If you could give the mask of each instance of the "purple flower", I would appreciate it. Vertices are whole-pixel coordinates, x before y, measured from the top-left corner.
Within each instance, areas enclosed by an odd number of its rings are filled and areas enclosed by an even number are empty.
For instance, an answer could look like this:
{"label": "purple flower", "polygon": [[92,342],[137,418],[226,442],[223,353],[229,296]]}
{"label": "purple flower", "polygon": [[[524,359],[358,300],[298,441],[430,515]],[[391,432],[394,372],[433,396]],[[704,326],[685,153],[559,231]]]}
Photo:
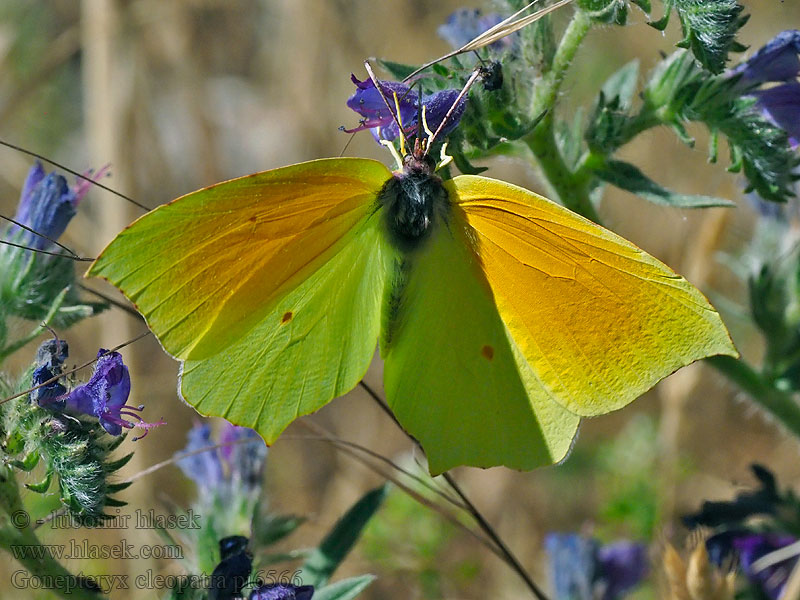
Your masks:
{"label": "purple flower", "polygon": [[309,585],[303,586],[296,586],[291,584],[277,583],[263,585],[253,590],[249,596],[249,600],[311,600],[314,593],[314,587]]}
{"label": "purple flower", "polygon": [[[800,84],[797,80],[800,70],[800,30],[787,30],[779,34],[759,50],[749,59],[731,71],[729,75],[739,75],[743,91],[756,99],[758,107],[767,118],[777,126],[785,130],[789,136],[791,145],[795,148],[800,142]],[[773,87],[754,89],[765,83],[779,83]]]}
{"label": "purple flower", "polygon": [[50,339],[41,344],[37,352],[36,362],[37,366],[33,371],[31,385],[36,388],[30,394],[30,399],[40,405],[59,410],[64,407],[67,390],[58,380],[46,383],[55,377],[61,375],[62,367],[68,356],[68,345],[65,340],[55,339]]}
{"label": "purple flower", "polygon": [[[11,231],[21,231],[21,244],[41,250],[46,248],[51,242],[47,239],[56,240],[62,235],[71,219],[75,216],[78,205],[89,189],[89,182],[81,180],[73,188],[69,187],[65,178],[57,173],[46,174],[41,163],[37,161],[30,169],[23,186],[15,220],[42,235],[37,234],[14,226]],[[108,171],[106,166],[92,178],[97,179]],[[92,176],[91,170],[86,176]]]}
{"label": "purple flower", "polygon": [[260,486],[263,472],[264,460],[267,453],[267,448],[261,437],[253,429],[226,424],[220,436],[220,443],[225,445],[221,448],[221,454],[231,479],[247,490],[253,490]]}
{"label": "purple flower", "polygon": [[757,99],[758,105],[762,111],[773,123],[787,132],[790,138],[790,143],[796,147],[800,141],[800,83],[794,81],[750,93]]}
{"label": "purple flower", "polygon": [[[446,22],[437,29],[438,35],[455,49],[460,49],[478,36],[501,22],[504,18],[499,14],[494,12],[483,16],[479,9],[468,9],[464,8],[453,12],[448,18]],[[488,46],[493,50],[500,51],[513,46],[513,36],[506,36]]]}
{"label": "purple flower", "polygon": [[212,489],[219,485],[223,480],[223,468],[220,456],[219,449],[199,451],[216,445],[216,441],[212,439],[210,423],[196,423],[188,433],[188,442],[182,453],[192,453],[197,452],[178,461],[178,465],[185,475],[197,483],[199,488],[203,489],[207,488]]}
{"label": "purple flower", "polygon": [[31,168],[24,184],[15,220],[43,235],[38,235],[26,230],[21,233],[23,244],[38,249],[44,249],[51,243],[45,238],[58,239],[76,213],[76,207],[79,200],[74,191],[69,188],[64,177],[56,173],[45,174],[42,164],[37,161]]}
{"label": "purple flower", "polygon": [[788,30],[780,33],[760,49],[746,61],[732,70],[732,74],[741,74],[743,82],[756,85],[768,82],[784,82],[796,78],[800,72],[800,60],[798,56],[800,49],[800,30]]}
{"label": "purple flower", "polygon": [[554,533],[547,536],[545,540],[545,547],[549,557],[551,578],[556,600],[592,600],[600,596],[604,600],[615,600],[620,598],[639,583],[647,573],[648,565],[646,549],[644,545],[626,541],[619,541],[602,547],[596,540],[575,534],[562,534]]}
{"label": "purple flower", "polygon": [[[355,76],[351,76],[358,89],[347,102],[347,106],[364,117],[359,127],[343,131],[350,133],[370,129],[375,139],[392,141],[399,136],[399,129],[380,94],[371,80],[359,81]],[[417,93],[403,83],[379,80],[379,84],[390,104],[394,103],[393,93],[397,94],[400,111],[400,120],[407,135],[415,135],[418,129],[419,101]],[[425,110],[425,118],[430,130],[435,132],[453,106],[460,92],[454,88],[436,92],[422,100],[422,104]],[[466,98],[462,98],[451,114],[439,137],[444,137],[456,127],[466,107]]]}
{"label": "purple flower", "polygon": [[98,418],[104,429],[111,435],[120,435],[123,428],[130,429],[137,427],[143,428],[146,434],[150,428],[163,424],[163,422],[146,423],[138,413],[144,409],[143,405],[136,407],[127,405],[131,384],[128,368],[124,365],[120,353],[100,349],[93,373],[88,382],[72,390],[66,398],[66,410],[76,413],[93,415]]}
{"label": "purple flower", "polygon": [[640,582],[646,575],[649,567],[646,547],[642,544],[635,543],[628,541],[620,541],[600,547],[597,553],[597,559],[599,566],[600,579],[605,585],[603,593],[603,600],[610,600],[621,597]]}
{"label": "purple flower", "polygon": [[705,542],[711,562],[724,566],[732,555],[736,557],[742,572],[752,584],[758,587],[770,598],[777,600],[781,595],[790,574],[798,559],[796,554],[762,569],[756,569],[754,565],[758,560],[773,552],[798,541],[795,537],[781,533],[756,533],[745,530],[730,530],[713,535]]}
{"label": "purple flower", "polygon": [[[178,465],[187,476],[194,481],[203,494],[210,493],[220,487],[231,487],[248,493],[260,489],[264,463],[267,452],[267,448],[261,437],[250,428],[236,426],[226,423],[221,432],[218,440],[214,438],[210,424],[197,422],[188,433],[188,443],[182,453],[198,452],[178,461]],[[223,448],[212,448],[220,444]]]}
{"label": "purple flower", "polygon": [[[362,116],[362,121],[359,127],[345,131],[350,134],[367,129],[371,130],[376,140],[385,139],[390,141],[396,139],[399,135],[399,130],[380,93],[371,79],[360,81],[351,73],[351,79],[358,89],[347,101],[347,106]],[[404,127],[415,124],[417,115],[418,96],[416,92],[403,83],[378,80],[380,89],[394,110],[394,97],[396,93],[400,111],[400,120]]]}
{"label": "purple flower", "polygon": [[596,557],[598,543],[594,540],[586,538],[576,534],[567,534],[551,533],[545,537],[545,548],[549,558],[550,576],[555,600],[593,600],[593,583],[596,577],[597,564]]}
{"label": "purple flower", "polygon": [[783,534],[767,534],[754,534],[744,535],[733,540],[733,548],[737,551],[742,571],[751,583],[760,587],[773,600],[780,598],[789,576],[797,562],[797,555],[757,571],[753,567],[754,563],[768,554],[798,541],[794,537]]}

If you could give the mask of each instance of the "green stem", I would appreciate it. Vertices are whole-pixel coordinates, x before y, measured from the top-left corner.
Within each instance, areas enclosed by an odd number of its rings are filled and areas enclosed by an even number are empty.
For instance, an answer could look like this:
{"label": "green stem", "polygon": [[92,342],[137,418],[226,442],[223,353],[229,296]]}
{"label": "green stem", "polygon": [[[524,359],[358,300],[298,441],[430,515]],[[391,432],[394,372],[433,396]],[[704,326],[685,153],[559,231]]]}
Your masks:
{"label": "green stem", "polygon": [[62,305],[70,288],[65,288],[55,299],[43,321],[43,323],[34,328],[29,334],[21,339],[14,342],[0,350],[0,363],[6,358],[29,343],[34,340],[44,332]]}
{"label": "green stem", "polygon": [[774,417],[796,436],[800,437],[800,406],[791,393],[778,389],[742,359],[737,359],[727,356],[714,356],[705,360],[712,366],[741,388],[740,389],[748,394],[755,403]]}
{"label": "green stem", "polygon": [[578,9],[566,30],[557,49],[550,69],[542,78],[536,89],[531,108],[531,115],[539,115],[546,111],[546,115],[535,129],[523,139],[535,156],[552,190],[564,206],[596,222],[599,218],[589,196],[589,178],[586,172],[574,173],[565,162],[556,143],[553,114],[554,109],[562,83],[580,45],[591,28],[591,18]]}
{"label": "green stem", "polygon": [[69,600],[102,600],[103,596],[96,592],[79,586],[80,580],[68,571],[47,552],[35,534],[21,500],[16,480],[9,466],[0,466],[0,534],[0,546],[15,557],[31,575],[56,596]]}

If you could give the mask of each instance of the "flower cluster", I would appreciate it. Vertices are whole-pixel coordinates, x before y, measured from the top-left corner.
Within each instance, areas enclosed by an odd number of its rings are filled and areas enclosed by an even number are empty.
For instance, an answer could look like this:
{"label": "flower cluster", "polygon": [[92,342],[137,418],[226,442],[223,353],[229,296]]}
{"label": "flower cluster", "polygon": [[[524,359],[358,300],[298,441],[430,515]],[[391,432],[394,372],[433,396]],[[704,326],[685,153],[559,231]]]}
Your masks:
{"label": "flower cluster", "polygon": [[119,353],[106,350],[101,348],[98,352],[93,373],[86,383],[78,386],[68,392],[65,386],[57,379],[53,379],[61,374],[61,368],[68,355],[68,346],[65,341],[56,339],[45,342],[41,345],[37,354],[37,367],[33,370],[32,381],[33,387],[40,386],[31,392],[31,399],[43,407],[66,412],[75,415],[90,415],[96,417],[105,431],[111,435],[120,435],[123,429],[142,428],[146,434],[150,428],[163,424],[163,422],[147,423],[138,413],[143,410],[144,405],[132,406],[127,404],[131,388],[130,374]]}
{"label": "flower cluster", "polygon": [[[470,9],[464,8],[455,11],[448,18],[437,30],[438,35],[455,49],[460,49],[481,34],[503,21],[503,16],[498,13],[483,14],[479,9]],[[509,35],[494,42],[489,46],[492,51],[499,52],[509,48],[514,44],[515,35]]]}
{"label": "flower cluster", "polygon": [[546,537],[545,546],[549,559],[551,579],[555,600],[562,600],[615,600],[622,597],[642,580],[648,572],[648,563],[646,546],[628,541],[620,541],[602,546],[598,541],[575,534],[563,534],[553,533]]}
{"label": "flower cluster", "polygon": [[798,552],[783,553],[779,551],[799,541],[791,532],[800,530],[800,502],[791,491],[783,492],[779,490],[773,474],[763,466],[753,465],[752,469],[760,484],[758,489],[739,493],[733,501],[706,501],[697,513],[683,517],[688,527],[705,527],[713,532],[705,544],[712,563],[723,565],[735,561],[750,585],[760,595],[776,600],[780,599],[790,574],[798,561]]}
{"label": "flower cluster", "polygon": [[239,490],[249,494],[260,489],[262,473],[267,452],[267,448],[260,436],[252,429],[236,426],[226,423],[217,440],[212,434],[211,424],[198,422],[188,433],[188,442],[181,455],[187,455],[177,463],[186,476],[194,481],[202,495],[213,494],[222,488],[229,488]]}
{"label": "flower cluster", "polygon": [[[358,127],[344,130],[348,133],[354,133],[367,129],[371,131],[376,140],[392,141],[399,137],[399,129],[393,115],[396,113],[406,136],[418,135],[419,121],[424,109],[424,118],[430,131],[436,132],[455,103],[461,90],[455,89],[441,90],[423,98],[421,104],[418,93],[405,83],[379,80],[380,91],[371,79],[360,81],[352,74],[351,78],[356,87],[356,92],[347,100],[347,106],[360,115],[362,119]],[[466,100],[462,99],[452,112],[439,135],[443,138],[456,127],[466,107]]]}
{"label": "flower cluster", "polygon": [[275,584],[265,584],[252,591],[248,600],[311,600],[314,593],[314,587],[309,585],[301,586],[296,586],[292,584],[277,583]]}

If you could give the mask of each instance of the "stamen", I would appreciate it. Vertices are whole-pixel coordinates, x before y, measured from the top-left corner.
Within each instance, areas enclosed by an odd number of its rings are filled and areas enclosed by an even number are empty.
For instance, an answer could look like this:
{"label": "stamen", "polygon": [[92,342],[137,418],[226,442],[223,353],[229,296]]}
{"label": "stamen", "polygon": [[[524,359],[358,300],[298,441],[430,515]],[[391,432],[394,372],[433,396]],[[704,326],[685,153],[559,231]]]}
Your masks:
{"label": "stamen", "polygon": [[404,167],[402,158],[394,146],[391,142],[383,139],[381,139],[380,144],[388,148],[391,153],[395,159],[397,163],[399,170],[403,170]]}

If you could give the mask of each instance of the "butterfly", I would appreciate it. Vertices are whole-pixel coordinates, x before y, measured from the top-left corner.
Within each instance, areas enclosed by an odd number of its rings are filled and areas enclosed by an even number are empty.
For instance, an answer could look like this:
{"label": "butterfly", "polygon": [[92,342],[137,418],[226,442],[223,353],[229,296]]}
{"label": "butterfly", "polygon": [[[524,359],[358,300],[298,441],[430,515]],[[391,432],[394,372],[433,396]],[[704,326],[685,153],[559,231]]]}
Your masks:
{"label": "butterfly", "polygon": [[487,467],[499,465],[526,470],[560,461],[568,453],[581,418],[620,409],[678,368],[713,354],[738,355],[718,314],[698,290],[662,263],[619,236],[533,192],[499,180],[469,174],[441,180],[429,152],[436,134],[425,140],[419,135],[395,172],[375,160],[359,158],[320,159],[258,173],[207,187],[179,198],[144,215],[117,236],[91,266],[86,275],[104,277],[130,298],[166,351],[181,362],[179,394],[199,412],[255,429],[270,445],[294,419],[313,412],[359,385],[378,346],[384,362],[384,397],[399,422],[424,447],[432,474],[460,465]]}

